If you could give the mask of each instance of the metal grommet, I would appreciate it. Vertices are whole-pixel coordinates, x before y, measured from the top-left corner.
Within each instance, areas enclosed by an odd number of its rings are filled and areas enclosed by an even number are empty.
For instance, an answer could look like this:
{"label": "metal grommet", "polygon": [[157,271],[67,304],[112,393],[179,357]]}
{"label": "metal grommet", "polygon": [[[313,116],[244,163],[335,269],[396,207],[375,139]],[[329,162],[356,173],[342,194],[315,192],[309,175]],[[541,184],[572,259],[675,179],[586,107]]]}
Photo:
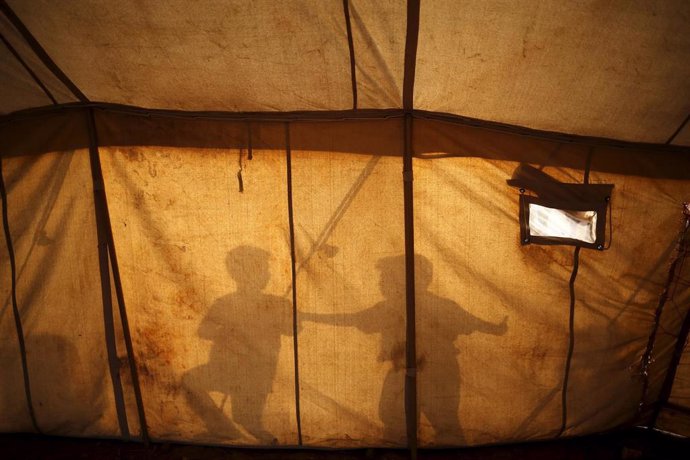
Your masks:
{"label": "metal grommet", "polygon": [[525,188],[520,188],[519,191],[522,195],[523,194],[525,193]]}
{"label": "metal grommet", "polygon": [[530,239],[527,237],[523,239],[523,243],[529,243]]}
{"label": "metal grommet", "polygon": [[597,248],[598,250],[602,250],[604,249],[603,245],[599,244],[598,246],[597,244]]}

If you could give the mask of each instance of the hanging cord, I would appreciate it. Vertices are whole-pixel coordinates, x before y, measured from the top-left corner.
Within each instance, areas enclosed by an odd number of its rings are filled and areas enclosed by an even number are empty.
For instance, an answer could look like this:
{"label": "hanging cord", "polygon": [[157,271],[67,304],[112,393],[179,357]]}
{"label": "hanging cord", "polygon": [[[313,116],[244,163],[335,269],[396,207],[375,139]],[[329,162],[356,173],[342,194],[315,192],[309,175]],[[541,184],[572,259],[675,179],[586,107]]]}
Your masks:
{"label": "hanging cord", "polygon": [[[247,121],[247,159],[251,161],[253,157],[252,138],[251,123]],[[243,151],[244,150],[240,149],[239,156],[239,169],[237,175],[239,186],[239,192],[242,193],[244,192],[244,185],[242,173],[244,168],[242,159]]]}
{"label": "hanging cord", "polygon": [[[573,256],[573,267],[569,283],[569,294],[570,298],[569,311],[569,340],[564,372],[563,383],[561,395],[561,402],[562,416],[561,425],[558,432],[557,437],[562,436],[567,427],[567,397],[570,373],[575,344],[575,306],[576,302],[575,287],[575,282],[577,277],[579,265],[579,258],[581,247],[577,246],[574,251]],[[591,147],[588,152],[585,164],[583,182],[585,184],[589,184],[592,159],[595,147]]]}

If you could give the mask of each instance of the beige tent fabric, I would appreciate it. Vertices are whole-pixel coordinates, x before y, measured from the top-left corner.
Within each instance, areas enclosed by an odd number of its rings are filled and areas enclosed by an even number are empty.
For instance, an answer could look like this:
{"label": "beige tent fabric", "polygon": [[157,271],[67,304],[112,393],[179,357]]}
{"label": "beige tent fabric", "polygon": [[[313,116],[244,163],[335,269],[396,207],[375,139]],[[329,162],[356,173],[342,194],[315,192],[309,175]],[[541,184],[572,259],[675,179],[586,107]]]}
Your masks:
{"label": "beige tent fabric", "polygon": [[[150,435],[155,439],[243,445],[294,445],[298,444],[286,145],[290,141],[294,214],[300,413],[303,444],[316,447],[405,446],[403,399],[405,308],[402,156],[403,120],[313,121],[282,123],[171,118],[96,110],[96,121],[110,212]],[[688,200],[689,158],[681,153],[586,146],[444,122],[416,119],[413,124],[419,427],[420,446],[468,445],[554,438],[561,425],[561,393],[568,342],[569,281],[573,268],[573,246],[519,245],[518,191],[506,183],[520,164],[531,164],[561,182],[582,183],[587,155],[592,152],[590,182],[612,184],[613,238],[608,251],[582,249],[575,287],[575,346],[567,397],[567,435],[580,435],[649,421],[649,408],[658,398],[681,323],[689,307],[690,288],[680,285],[661,316],[645,396],[641,365],[678,234],[683,202]],[[45,117],[34,131],[27,120],[2,126],[3,170],[9,193],[10,222],[19,270],[18,298],[25,329],[39,424],[47,431],[66,435],[119,436],[105,349],[91,173],[87,149],[39,154],[43,146],[85,143],[83,110]],[[2,283],[2,361],[11,380],[0,403],[13,417],[2,430],[30,430],[7,284]],[[120,331],[118,349],[131,432],[139,432],[131,382]],[[682,432],[683,418],[661,413],[660,427]],[[685,371],[682,366],[671,402],[682,404]],[[0,277],[9,279],[8,255],[2,250]]]}
{"label": "beige tent fabric", "polygon": [[678,145],[686,146],[690,146],[690,123],[687,123],[684,127],[673,140],[673,144]]}
{"label": "beige tent fabric", "polygon": [[[664,429],[690,437],[690,347],[687,340],[677,370],[668,403],[678,407],[666,407],[660,415],[658,426]],[[688,282],[690,271],[686,260],[680,270],[676,285],[670,293],[670,299],[669,304],[671,312],[674,316],[679,317],[682,306],[690,303],[690,289]]]}
{"label": "beige tent fabric", "polygon": [[2,103],[0,106],[0,113],[7,113],[32,107],[47,105],[51,103],[50,99],[46,96],[40,88],[34,81],[29,74],[14,57],[6,47],[0,45],[0,77],[3,83],[0,86],[0,99]]}
{"label": "beige tent fabric", "polygon": [[669,401],[670,402],[686,408],[690,408],[690,354],[688,351],[688,345],[686,344],[683,355],[677,371]]}
{"label": "beige tent fabric", "polygon": [[690,52],[690,37],[687,33],[690,4],[682,0],[647,2],[643,5],[593,1],[565,3],[551,0],[535,2],[473,1],[460,3],[450,0],[421,1],[419,44],[417,57],[414,107],[418,109],[446,112],[540,129],[647,142],[665,142],[686,117],[690,108],[690,65],[687,57]]}
{"label": "beige tent fabric", "polygon": [[572,249],[564,247],[519,246],[518,191],[506,185],[518,163],[470,158],[446,158],[415,161],[415,248],[428,262],[416,265],[419,371],[420,443],[431,446],[478,444],[553,437],[560,425],[560,390],[567,346],[568,279],[571,271]]}
{"label": "beige tent fabric", "polygon": [[[664,143],[688,115],[690,65],[686,64],[690,43],[687,33],[688,3],[681,0],[622,5],[590,1],[570,4],[549,0],[521,3],[495,1],[456,2],[445,0],[422,1],[416,73],[414,108],[575,134]],[[114,3],[103,0],[63,2],[9,0],[9,4],[58,65],[91,100],[153,108],[188,110],[250,111],[338,110],[353,108],[350,56],[343,4],[341,0],[301,0],[285,4],[266,0],[202,1],[192,6],[180,0],[142,5],[130,0]],[[370,0],[349,0],[358,108],[400,108],[407,20],[405,1],[377,3]],[[3,16],[0,26],[61,103],[75,99],[44,67]],[[1,113],[48,104],[37,91],[18,98],[15,90],[2,99]],[[21,84],[27,77],[10,56],[3,57],[5,88]],[[687,145],[682,134],[676,143]]]}
{"label": "beige tent fabric", "polygon": [[404,71],[404,58],[406,35],[406,6],[404,2],[367,0],[349,0],[349,7],[351,20],[356,69],[356,76],[358,96],[358,108],[402,108],[402,87]]}
{"label": "beige tent fabric", "polygon": [[19,345],[15,325],[11,296],[11,274],[9,256],[6,246],[5,234],[3,230],[0,240],[1,247],[0,254],[0,273],[2,277],[0,283],[0,368],[2,370],[2,386],[0,390],[0,413],[4,414],[0,419],[0,432],[20,431],[29,432],[33,430],[25,397]]}
{"label": "beige tent fabric", "polygon": [[[153,438],[254,445],[297,444],[296,434],[290,262],[285,162],[285,151],[254,151],[250,161],[245,149],[139,148],[101,148],[114,234],[150,433]],[[239,189],[240,160],[242,167],[243,191]]]}
{"label": "beige tent fabric", "polygon": [[11,6],[58,65],[91,100],[128,104],[145,107],[196,110],[256,111],[322,110],[351,108],[351,87],[348,44],[341,1],[298,1],[287,4],[270,0],[208,1],[193,5],[183,0],[161,3],[95,1],[91,2],[61,3],[38,0],[33,2],[9,1]]}
{"label": "beige tent fabric", "polygon": [[[576,351],[573,359],[572,390],[569,395],[573,410],[568,434],[606,430],[635,419],[638,415],[642,382],[642,358],[646,349],[656,310],[668,276],[669,266],[675,251],[679,233],[683,201],[688,199],[688,184],[684,181],[646,179],[592,171],[592,183],[615,183],[612,197],[613,231],[611,247],[605,252],[583,251],[576,286],[577,305],[576,318]],[[689,307],[688,303],[668,301],[655,345],[653,359],[660,364],[650,367],[650,399],[656,400],[674,344],[668,334],[677,334]],[[687,288],[680,288],[676,301],[690,293]],[[592,160],[592,168],[597,168],[597,151]],[[634,162],[634,155],[628,160]]]}
{"label": "beige tent fabric", "polygon": [[[370,154],[339,153],[331,149],[293,151],[293,192],[297,262],[297,303],[299,310],[299,348],[300,392],[303,438],[305,445],[337,447],[390,446],[404,447],[406,443],[404,406],[405,296],[404,263],[400,257],[404,252],[404,238],[401,178],[402,162],[399,140],[402,133],[401,120],[379,123],[379,136],[368,148]],[[363,123],[352,123],[339,130],[328,124],[318,131],[313,124],[299,124],[294,127],[291,138],[296,145],[309,144],[312,137],[330,138],[332,145],[342,145],[343,138],[361,136]]]}
{"label": "beige tent fabric", "polygon": [[690,416],[686,413],[666,407],[662,410],[658,418],[657,427],[662,430],[675,434],[687,437],[690,437]]}
{"label": "beige tent fabric", "polygon": [[[39,427],[46,433],[85,436],[119,436],[105,349],[103,307],[100,284],[93,198],[88,150],[71,151],[3,159],[3,171],[8,191],[8,211],[17,264],[17,296],[24,329],[33,402]],[[16,341],[16,334],[3,335],[3,342],[8,341],[12,350]],[[23,416],[13,429],[27,429]],[[9,387],[23,385],[21,378]]]}
{"label": "beige tent fabric", "polygon": [[690,353],[686,344],[683,355],[677,371],[676,377],[673,384],[672,391],[669,402],[680,407],[665,407],[660,414],[657,425],[662,429],[685,436],[690,436],[690,415],[688,411],[690,407]]}
{"label": "beige tent fabric", "polygon": [[[0,113],[8,113],[22,109],[48,105],[53,103],[15,56],[11,55],[9,50],[5,44],[0,44],[0,51],[3,55],[0,59],[0,66],[2,66],[2,90],[6,92],[0,99]],[[55,76],[36,55],[21,35],[4,15],[0,13],[0,33],[15,51],[19,54],[26,65],[32,70],[58,103],[76,102],[76,98]]]}

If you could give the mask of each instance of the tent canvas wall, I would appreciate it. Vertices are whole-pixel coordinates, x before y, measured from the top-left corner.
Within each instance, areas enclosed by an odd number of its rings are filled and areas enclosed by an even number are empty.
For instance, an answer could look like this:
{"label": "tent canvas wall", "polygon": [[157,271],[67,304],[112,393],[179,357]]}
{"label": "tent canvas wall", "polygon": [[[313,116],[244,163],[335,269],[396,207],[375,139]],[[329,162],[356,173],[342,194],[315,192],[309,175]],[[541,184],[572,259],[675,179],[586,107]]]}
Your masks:
{"label": "tent canvas wall", "polygon": [[[690,7],[683,1],[632,3],[530,1],[526,2],[376,1],[357,0],[144,2],[2,0],[0,18],[0,141],[3,226],[0,327],[0,430],[93,437],[140,438],[226,444],[330,447],[475,445],[583,435],[639,424],[686,435],[690,434],[690,364],[685,345],[689,328],[690,270],[686,263],[690,192],[690,35]],[[569,241],[520,241],[529,200],[545,200],[566,210],[595,195],[603,245]]]}

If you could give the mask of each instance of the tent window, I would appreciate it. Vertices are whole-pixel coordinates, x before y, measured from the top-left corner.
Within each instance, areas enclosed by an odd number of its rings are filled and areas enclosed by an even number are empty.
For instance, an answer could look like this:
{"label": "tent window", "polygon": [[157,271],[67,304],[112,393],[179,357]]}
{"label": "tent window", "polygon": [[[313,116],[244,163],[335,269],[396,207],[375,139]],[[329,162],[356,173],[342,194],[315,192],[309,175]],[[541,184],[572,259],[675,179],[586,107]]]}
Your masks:
{"label": "tent window", "polygon": [[507,181],[508,185],[520,189],[520,236],[522,244],[563,245],[570,245],[601,250],[606,249],[607,216],[610,212],[611,196],[614,184],[566,183],[560,182],[543,172],[529,165],[521,164],[514,172],[512,178]]}
{"label": "tent window", "polygon": [[585,211],[581,211],[565,210],[543,206],[532,203],[529,206],[529,218],[528,222],[529,232],[531,236],[562,238],[572,239],[592,244],[596,242],[597,212],[593,210]]}
{"label": "tent window", "polygon": [[566,200],[542,198],[525,194],[520,194],[520,234],[522,244],[571,245],[602,250],[605,248],[606,232],[606,224],[609,201],[608,196],[593,201],[588,199],[583,200],[571,199]]}

